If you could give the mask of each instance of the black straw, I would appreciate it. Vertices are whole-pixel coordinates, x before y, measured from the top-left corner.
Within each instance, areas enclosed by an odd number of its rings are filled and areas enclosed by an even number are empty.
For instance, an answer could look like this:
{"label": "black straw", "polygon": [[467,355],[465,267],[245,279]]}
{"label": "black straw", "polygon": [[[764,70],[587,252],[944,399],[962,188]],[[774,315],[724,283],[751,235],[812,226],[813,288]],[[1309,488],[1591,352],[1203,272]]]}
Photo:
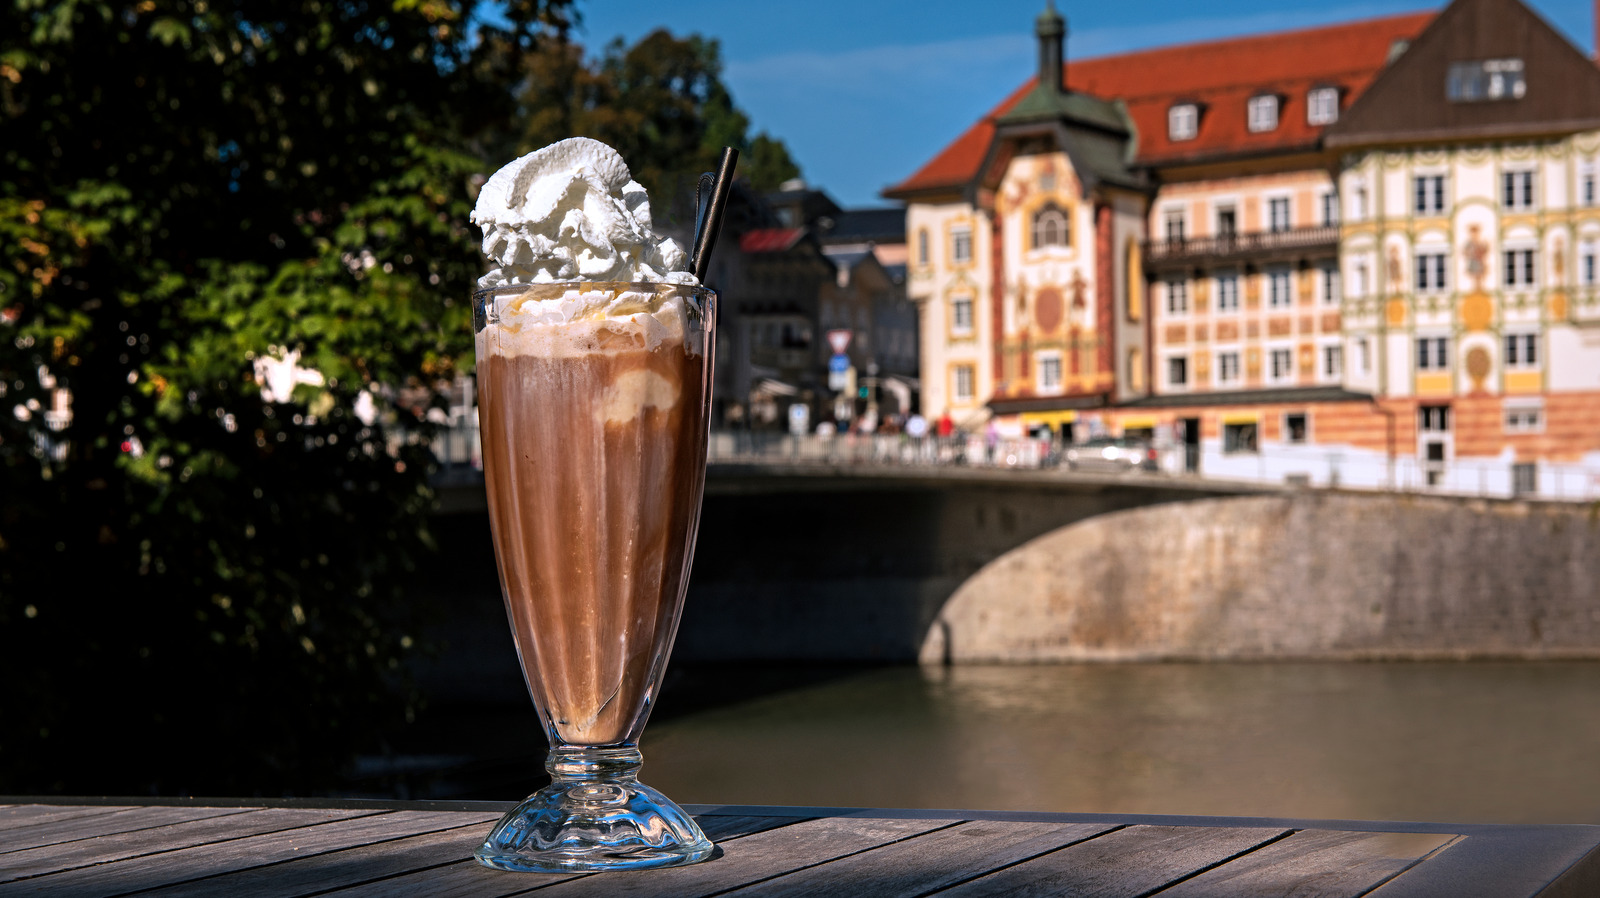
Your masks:
{"label": "black straw", "polygon": [[700,218],[691,264],[693,275],[703,283],[706,275],[713,246],[720,230],[722,216],[732,181],[738,155],[738,151],[731,147],[724,147],[715,177],[711,199]]}

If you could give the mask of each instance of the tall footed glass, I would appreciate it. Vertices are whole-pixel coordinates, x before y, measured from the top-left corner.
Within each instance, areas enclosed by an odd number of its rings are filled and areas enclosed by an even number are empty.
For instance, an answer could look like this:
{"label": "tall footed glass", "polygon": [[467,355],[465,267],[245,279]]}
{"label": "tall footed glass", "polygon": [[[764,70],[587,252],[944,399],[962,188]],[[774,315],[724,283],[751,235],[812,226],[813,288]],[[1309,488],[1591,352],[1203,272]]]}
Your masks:
{"label": "tall footed glass", "polygon": [[494,288],[474,295],[480,426],[492,532],[506,608],[526,681],[551,746],[546,765],[553,781],[503,817],[474,855],[489,868],[527,871],[591,871],[673,866],[704,860],[713,847],[689,815],[656,790],[639,783],[639,739],[656,696],[679,620],[694,549],[705,475],[716,294],[704,288],[658,283],[568,283]]}

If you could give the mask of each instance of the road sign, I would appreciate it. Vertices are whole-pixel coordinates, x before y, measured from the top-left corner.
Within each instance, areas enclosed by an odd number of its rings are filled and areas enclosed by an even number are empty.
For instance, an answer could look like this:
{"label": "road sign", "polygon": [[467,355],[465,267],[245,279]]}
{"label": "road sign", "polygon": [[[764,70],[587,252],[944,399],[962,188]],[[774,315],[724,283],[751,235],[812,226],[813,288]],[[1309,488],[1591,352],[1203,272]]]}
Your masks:
{"label": "road sign", "polygon": [[848,356],[843,354],[836,354],[830,357],[828,369],[830,373],[842,374],[850,368],[850,361]]}
{"label": "road sign", "polygon": [[845,329],[836,329],[827,331],[826,337],[835,354],[842,355],[847,351],[852,337],[852,331]]}
{"label": "road sign", "polygon": [[853,394],[856,386],[855,369],[847,366],[843,371],[829,371],[828,389]]}

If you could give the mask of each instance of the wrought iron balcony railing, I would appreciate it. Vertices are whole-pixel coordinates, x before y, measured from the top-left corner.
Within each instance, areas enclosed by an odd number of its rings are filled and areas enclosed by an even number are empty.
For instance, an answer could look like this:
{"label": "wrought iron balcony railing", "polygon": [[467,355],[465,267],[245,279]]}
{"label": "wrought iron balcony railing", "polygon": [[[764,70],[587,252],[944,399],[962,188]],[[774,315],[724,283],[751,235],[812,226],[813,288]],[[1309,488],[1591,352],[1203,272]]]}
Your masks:
{"label": "wrought iron balcony railing", "polygon": [[1310,252],[1337,252],[1340,230],[1336,225],[1171,240],[1145,241],[1144,258],[1147,266],[1153,267],[1202,262],[1210,263],[1290,258]]}

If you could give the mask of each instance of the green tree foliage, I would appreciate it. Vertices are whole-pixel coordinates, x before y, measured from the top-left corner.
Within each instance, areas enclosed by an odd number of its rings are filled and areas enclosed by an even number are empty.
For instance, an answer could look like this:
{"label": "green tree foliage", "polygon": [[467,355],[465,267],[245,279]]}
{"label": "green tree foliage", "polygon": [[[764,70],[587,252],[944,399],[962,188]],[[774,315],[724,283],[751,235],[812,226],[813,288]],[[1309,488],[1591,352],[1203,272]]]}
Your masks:
{"label": "green tree foliage", "polygon": [[800,174],[783,142],[763,132],[751,137],[749,117],[737,107],[721,79],[722,61],[718,41],[694,35],[680,38],[658,29],[629,47],[618,40],[609,44],[598,60],[586,60],[582,46],[568,43],[547,53],[526,57],[516,129],[502,148],[507,156],[527,152],[568,136],[588,136],[614,146],[628,162],[634,177],[649,190],[658,216],[669,210],[687,211],[695,180],[701,172],[715,169],[724,145],[741,150],[739,173],[759,191],[775,190],[781,182]]}
{"label": "green tree foliage", "polygon": [[[491,5],[470,0],[286,0],[14,0],[0,5],[0,667],[7,698],[0,712],[0,791],[203,791],[250,795],[326,786],[351,752],[389,731],[409,713],[393,681],[419,633],[396,607],[407,577],[429,546],[426,429],[416,413],[470,355],[469,291],[482,266],[467,222],[472,175],[485,170],[472,139],[507,127],[516,72],[566,25],[566,0],[501,0],[491,24],[468,28]],[[252,361],[290,355],[322,379],[266,401]],[[380,414],[368,425],[355,412],[365,391]]]}

